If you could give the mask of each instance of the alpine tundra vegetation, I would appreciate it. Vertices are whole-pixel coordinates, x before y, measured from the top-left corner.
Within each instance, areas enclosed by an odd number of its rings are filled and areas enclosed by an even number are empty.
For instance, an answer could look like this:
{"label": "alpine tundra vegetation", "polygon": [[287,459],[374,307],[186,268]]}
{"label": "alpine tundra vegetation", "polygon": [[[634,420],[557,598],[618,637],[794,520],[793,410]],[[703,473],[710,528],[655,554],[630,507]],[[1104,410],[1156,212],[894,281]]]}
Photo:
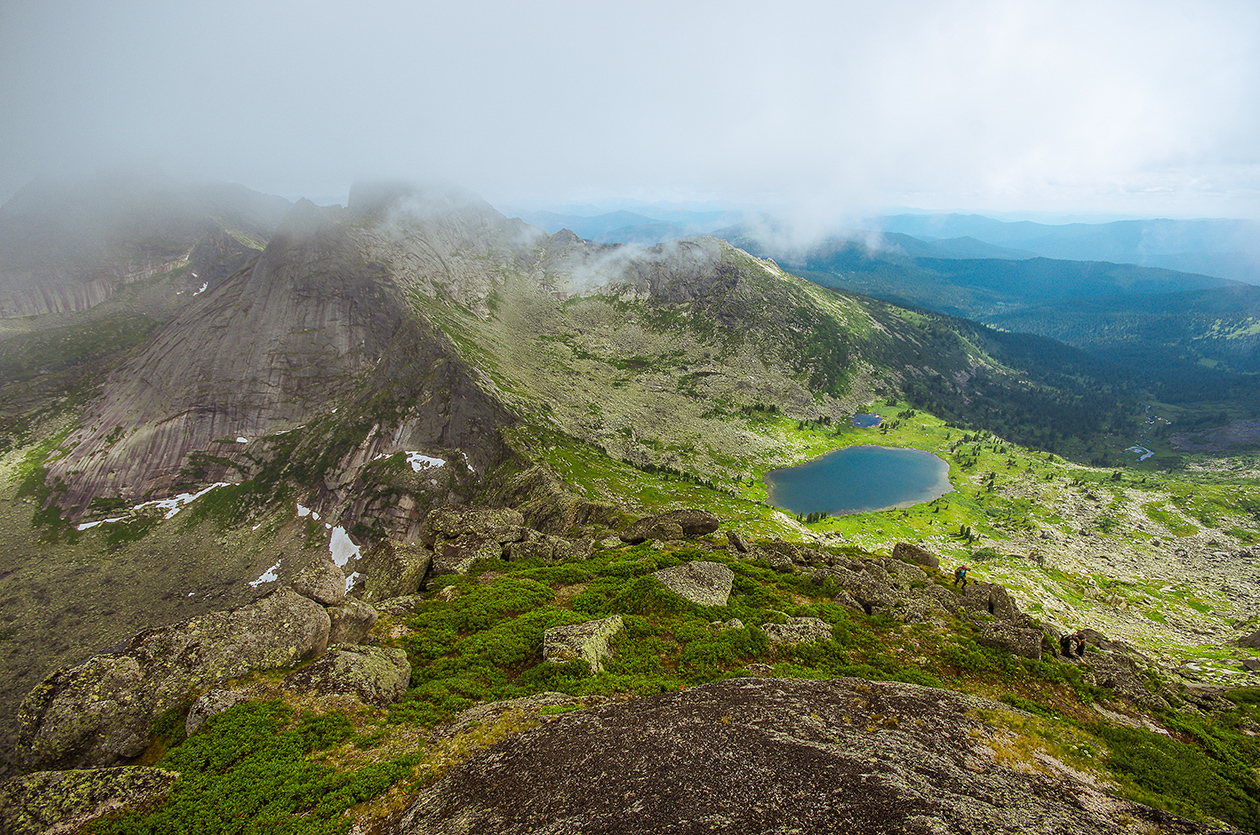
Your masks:
{"label": "alpine tundra vegetation", "polygon": [[[0,468],[0,712],[5,758],[0,810],[4,831],[125,833],[772,832],[1260,832],[1260,461],[1243,434],[1210,454],[1214,426],[1247,427],[1240,403],[1172,403],[1083,349],[808,280],[715,236],[647,245],[600,244],[505,217],[472,193],[448,187],[358,183],[345,207],[281,201],[241,189],[126,191],[137,211],[109,228],[54,221],[91,215],[117,185],[103,180],[47,195],[34,185],[0,214]],[[791,513],[771,505],[764,475],[846,447],[873,444],[929,451],[948,464],[950,492],[910,507],[844,515]],[[1059,658],[1059,637],[1084,629],[1084,659]],[[802,272],[838,274],[819,254]],[[969,584],[953,585],[955,566],[969,565]],[[854,413],[880,416],[876,426],[854,426]]]}

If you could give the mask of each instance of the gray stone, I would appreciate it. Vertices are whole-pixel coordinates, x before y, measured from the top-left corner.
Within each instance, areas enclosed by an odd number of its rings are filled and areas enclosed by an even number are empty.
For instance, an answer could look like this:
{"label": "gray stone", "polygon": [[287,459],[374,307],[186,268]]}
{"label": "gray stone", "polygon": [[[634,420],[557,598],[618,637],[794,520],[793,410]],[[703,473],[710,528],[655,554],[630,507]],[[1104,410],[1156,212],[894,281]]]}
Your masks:
{"label": "gray stone", "polygon": [[1257,630],[1249,635],[1241,637],[1238,641],[1239,646],[1260,649],[1260,630]]}
{"label": "gray stone", "polygon": [[587,660],[593,674],[602,672],[602,659],[612,655],[610,641],[624,626],[621,616],[614,616],[608,618],[576,624],[549,628],[544,632],[543,661],[553,663],[561,663],[578,659]]}
{"label": "gray stone", "polygon": [[844,590],[869,614],[892,606],[898,602],[898,598],[886,584],[882,584],[867,571],[850,571],[841,569],[836,571],[836,578]]}
{"label": "gray stone", "polygon": [[841,679],[826,681],[744,677],[568,713],[505,741],[453,769],[442,779],[416,793],[405,810],[383,827],[382,835],[617,833],[621,835],[707,832],[875,835],[881,833],[936,835],[943,833],[1115,835],[1118,831],[1197,832],[1198,825],[1110,795],[1087,776],[1034,761],[999,760],[994,754],[1007,732],[986,724],[981,715],[1016,718],[1010,706],[945,690],[900,683]]}
{"label": "gray stone", "polygon": [[410,686],[411,667],[403,650],[394,648],[371,646],[341,646],[329,651],[311,663],[289,674],[284,680],[282,685],[285,689],[312,692],[321,696],[336,695],[353,695],[365,703],[383,706],[398,701]]}
{"label": "gray stone", "polygon": [[482,540],[491,540],[501,544],[518,541],[523,537],[524,516],[519,512],[510,508],[490,508],[450,505],[432,510],[426,517],[422,528],[421,541],[426,546],[435,547],[438,539],[455,540],[467,536]]}
{"label": "gray stone", "polygon": [[168,770],[134,766],[101,769],[40,772],[14,778],[0,785],[0,830],[8,835],[50,835],[79,832],[81,827],[104,816],[161,801],[179,774]]}
{"label": "gray stone", "polygon": [[890,577],[893,585],[900,589],[907,590],[918,584],[922,585],[928,582],[928,575],[921,569],[916,566],[891,558],[879,560],[880,564]]}
{"label": "gray stone", "polygon": [[700,536],[717,531],[720,526],[720,520],[716,515],[709,511],[698,509],[683,509],[659,514],[657,518],[664,522],[678,525],[686,537]]}
{"label": "gray stone", "polygon": [[1244,669],[1253,672],[1260,672],[1260,658],[1247,658],[1242,660],[1241,664]]}
{"label": "gray stone", "polygon": [[751,546],[741,534],[731,529],[727,529],[726,535],[729,546],[737,553],[746,554],[751,551]]}
{"label": "gray stone", "polygon": [[700,561],[693,561],[674,567],[659,570],[653,574],[660,582],[683,598],[703,606],[723,606],[727,603],[734,579],[733,571],[720,563]]}
{"label": "gray stone", "polygon": [[433,554],[424,548],[392,540],[384,540],[375,544],[360,558],[356,569],[361,575],[362,599],[369,603],[414,594],[419,588],[433,560]]}
{"label": "gray stone", "polygon": [[937,557],[922,547],[907,543],[897,543],[894,547],[892,554],[893,559],[910,562],[935,569],[939,569],[939,561]]}
{"label": "gray stone", "polygon": [[631,545],[654,540],[661,540],[665,541],[682,539],[684,535],[682,528],[676,523],[660,521],[657,517],[653,516],[638,520],[619,533],[619,538],[624,542]]}
{"label": "gray stone", "polygon": [[330,619],[329,645],[340,644],[356,644],[364,640],[378,619],[377,610],[369,604],[353,598],[348,598],[339,605],[327,608]]}
{"label": "gray stone", "polygon": [[1023,657],[1040,660],[1043,634],[1040,630],[1019,628],[1008,623],[999,621],[980,625],[976,634],[976,642],[983,645],[1002,649]]}
{"label": "gray stone", "polygon": [[763,560],[773,569],[780,572],[787,573],[793,571],[794,561],[797,553],[796,548],[789,543],[769,542],[752,549],[751,555],[755,559]]}
{"label": "gray stone", "polygon": [[412,613],[425,599],[424,594],[414,594],[378,602],[374,607],[378,612],[398,616],[404,616]]}
{"label": "gray stone", "polygon": [[771,643],[811,643],[821,640],[829,640],[833,635],[832,628],[823,620],[811,617],[789,618],[785,624],[766,623],[761,628]]}
{"label": "gray stone", "polygon": [[141,754],[150,744],[152,723],[163,711],[181,704],[187,696],[252,671],[287,666],[321,653],[327,645],[331,620],[323,607],[285,587],[268,596],[238,609],[201,616],[182,623],[139,634],[118,654],[98,655],[77,666],[55,670],[29,693],[18,710],[17,756],[29,768],[67,768],[110,765]]}
{"label": "gray stone", "polygon": [[196,700],[191,707],[185,721],[185,731],[188,736],[197,732],[209,718],[223,712],[236,705],[250,700],[250,696],[242,690],[212,688]]}
{"label": "gray stone", "polygon": [[344,599],[346,594],[346,579],[342,571],[332,560],[329,554],[325,553],[297,573],[290,582],[290,587],[300,595],[323,605],[336,605]]}
{"label": "gray stone", "polygon": [[473,535],[465,535],[457,539],[448,540],[440,537],[435,542],[431,572],[432,577],[455,573],[467,575],[478,562],[501,559],[504,554],[504,544],[493,538],[484,538]]}

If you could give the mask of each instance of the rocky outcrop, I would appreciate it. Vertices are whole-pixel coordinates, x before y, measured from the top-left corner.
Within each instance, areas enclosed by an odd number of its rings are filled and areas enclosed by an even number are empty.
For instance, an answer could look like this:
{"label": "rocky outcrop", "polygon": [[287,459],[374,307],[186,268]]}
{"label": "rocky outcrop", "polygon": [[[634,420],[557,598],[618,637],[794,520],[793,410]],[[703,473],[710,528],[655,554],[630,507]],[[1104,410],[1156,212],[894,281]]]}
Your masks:
{"label": "rocky outcrop", "polygon": [[355,569],[361,576],[354,589],[355,594],[368,603],[414,594],[420,587],[430,567],[433,557],[432,552],[425,548],[387,539],[374,544],[357,562]]}
{"label": "rocky outcrop", "polygon": [[772,644],[789,643],[811,643],[821,640],[829,640],[833,635],[832,628],[824,621],[818,618],[808,617],[792,617],[782,624],[774,623],[766,623],[760,628]]}
{"label": "rocky outcrop", "polygon": [[661,583],[685,599],[703,606],[726,606],[735,576],[731,569],[719,563],[700,561],[693,561],[675,567],[659,570],[653,574]]}
{"label": "rocky outcrop", "polygon": [[185,720],[185,733],[191,735],[199,730],[209,718],[225,711],[236,705],[250,700],[250,694],[243,690],[212,688],[200,696],[192,705]]}
{"label": "rocky outcrop", "polygon": [[354,696],[365,703],[383,706],[398,701],[406,691],[410,683],[411,667],[403,650],[394,648],[363,646],[342,646],[329,651],[313,662],[289,674],[282,683],[286,689],[310,692],[322,696],[343,694]]}
{"label": "rocky outcrop", "polygon": [[624,627],[623,620],[619,615],[608,618],[570,625],[549,628],[544,632],[543,656],[544,662],[559,663],[580,659],[587,661],[593,674],[603,671],[602,659],[612,655],[610,640]]}
{"label": "rocky outcrop", "polygon": [[892,554],[894,560],[909,562],[935,569],[939,568],[939,561],[937,557],[922,547],[907,543],[897,543],[894,547]]}
{"label": "rocky outcrop", "polygon": [[323,607],[286,588],[239,609],[205,615],[180,624],[140,633],[120,652],[95,656],[79,665],[55,671],[28,694],[18,711],[18,757],[26,766],[36,768],[68,768],[109,765],[141,754],[150,743],[152,723],[163,712],[179,705],[190,695],[251,671],[285,666],[319,655],[327,645],[331,620]]}
{"label": "rocky outcrop", "polygon": [[521,541],[506,544],[503,548],[503,558],[510,561],[538,559],[549,565],[572,560],[583,560],[589,558],[593,549],[593,539],[571,540],[526,528],[523,533],[524,537]]}
{"label": "rocky outcrop", "polygon": [[79,832],[81,827],[104,816],[160,802],[179,774],[168,770],[134,766],[100,769],[39,772],[12,779],[0,785],[0,830],[8,835],[52,835],[56,833]]}
{"label": "rocky outcrop", "polygon": [[556,535],[566,534],[578,527],[591,524],[612,525],[618,513],[611,505],[589,501],[566,489],[554,473],[539,464],[511,477],[496,498],[496,503],[514,508],[520,512],[528,526],[540,532]]}
{"label": "rocky outcrop", "polygon": [[346,580],[340,568],[334,563],[329,554],[325,553],[295,574],[289,585],[297,594],[327,606],[336,606],[344,600],[346,593]]}
{"label": "rocky outcrop", "polygon": [[477,562],[503,558],[505,544],[517,542],[525,537],[524,519],[521,513],[509,508],[488,508],[454,505],[433,509],[425,519],[421,533],[421,542],[433,550],[431,576],[454,573],[467,574]]}
{"label": "rocky outcrop", "polygon": [[641,518],[620,532],[619,538],[628,544],[636,544],[653,539],[662,540],[671,540],[696,537],[716,531],[720,525],[720,521],[716,515],[706,511],[694,509],[684,509]]}
{"label": "rocky outcrop", "polygon": [[1020,628],[1008,622],[983,623],[978,627],[975,640],[979,644],[1005,650],[1017,655],[1035,660],[1040,660],[1044,636],[1040,629]]}
{"label": "rocky outcrop", "polygon": [[378,619],[377,609],[362,601],[347,597],[340,605],[327,607],[330,620],[328,645],[358,643],[364,640]]}
{"label": "rocky outcrop", "polygon": [[1088,835],[1129,831],[1188,833],[1205,831],[1199,825],[1117,798],[1049,757],[1032,752],[1023,763],[995,756],[1007,733],[975,717],[1011,715],[1009,706],[944,690],[899,683],[842,679],[830,681],[748,678],[711,683],[679,692],[608,704],[569,713],[492,747],[419,793],[409,807],[385,829],[386,835],[589,833],[791,832],[807,835],[907,833],[914,835],[949,833]]}

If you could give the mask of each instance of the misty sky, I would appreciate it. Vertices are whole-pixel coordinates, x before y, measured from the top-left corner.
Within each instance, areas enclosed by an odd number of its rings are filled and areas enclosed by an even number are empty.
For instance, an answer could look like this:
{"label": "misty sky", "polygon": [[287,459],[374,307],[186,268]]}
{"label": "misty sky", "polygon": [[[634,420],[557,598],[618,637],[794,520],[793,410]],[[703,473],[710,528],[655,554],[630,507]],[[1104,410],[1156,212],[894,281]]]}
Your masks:
{"label": "misty sky", "polygon": [[0,0],[0,201],[39,172],[89,172],[99,165],[154,164],[174,174],[228,180],[287,196],[342,200],[354,177],[386,175],[450,180],[478,191],[493,202],[579,201],[607,197],[793,206],[801,213],[838,217],[886,207],[1260,218],[1260,2],[1050,2],[657,2],[264,2],[120,2]]}

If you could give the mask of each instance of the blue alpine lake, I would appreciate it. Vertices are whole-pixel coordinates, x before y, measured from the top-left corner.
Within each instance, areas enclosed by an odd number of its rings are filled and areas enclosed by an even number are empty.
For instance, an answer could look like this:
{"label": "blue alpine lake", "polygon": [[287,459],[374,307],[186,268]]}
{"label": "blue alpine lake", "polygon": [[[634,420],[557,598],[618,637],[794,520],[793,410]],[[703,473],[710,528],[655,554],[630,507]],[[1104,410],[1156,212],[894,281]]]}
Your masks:
{"label": "blue alpine lake", "polygon": [[839,515],[906,507],[933,500],[953,490],[948,478],[949,464],[934,454],[922,450],[864,445],[839,450],[798,466],[770,471],[765,476],[771,504],[795,513],[804,514],[818,512]]}

